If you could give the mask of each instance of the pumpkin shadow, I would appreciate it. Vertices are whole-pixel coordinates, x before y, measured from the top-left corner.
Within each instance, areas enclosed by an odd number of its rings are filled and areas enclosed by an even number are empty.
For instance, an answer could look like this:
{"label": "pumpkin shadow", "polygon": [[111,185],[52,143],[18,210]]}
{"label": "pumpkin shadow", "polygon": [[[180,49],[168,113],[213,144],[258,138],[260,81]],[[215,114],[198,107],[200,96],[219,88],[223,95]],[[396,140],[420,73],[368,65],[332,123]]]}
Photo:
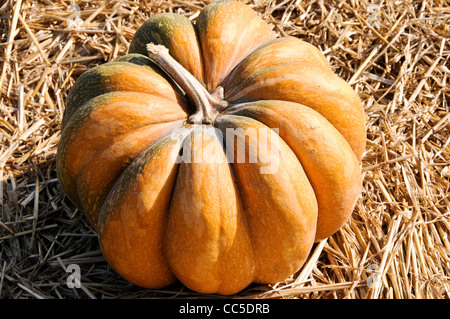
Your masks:
{"label": "pumpkin shadow", "polygon": [[18,293],[17,284],[21,283],[43,298],[79,298],[83,295],[67,287],[68,274],[65,268],[72,263],[80,266],[81,278],[87,283],[92,282],[92,274],[97,271],[98,267],[106,269],[106,263],[101,260],[99,248],[95,234],[86,217],[78,211],[75,207],[65,196],[57,177],[55,157],[54,153],[49,155],[33,157],[29,162],[19,166],[14,164],[8,165],[8,172],[3,177],[3,185],[1,214],[1,221],[4,227],[0,227],[0,258],[4,271],[2,275],[11,279],[4,282],[1,297],[8,298]]}

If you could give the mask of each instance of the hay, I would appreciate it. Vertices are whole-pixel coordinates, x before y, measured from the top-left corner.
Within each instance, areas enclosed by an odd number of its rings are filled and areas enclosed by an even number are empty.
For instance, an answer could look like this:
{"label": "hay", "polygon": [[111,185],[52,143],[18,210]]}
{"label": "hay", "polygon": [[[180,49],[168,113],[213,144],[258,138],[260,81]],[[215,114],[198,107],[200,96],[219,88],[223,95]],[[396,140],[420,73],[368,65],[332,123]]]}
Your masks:
{"label": "hay", "polygon": [[[294,276],[274,285],[252,285],[234,297],[243,298],[450,298],[450,165],[449,102],[450,6],[446,0],[398,1],[372,1],[359,0],[343,1],[256,0],[248,2],[282,36],[296,36],[312,43],[320,48],[340,76],[348,81],[361,97],[367,115],[368,143],[362,166],[364,177],[363,192],[348,223],[331,238],[315,245],[307,264]],[[177,12],[195,20],[199,12],[209,1],[182,0],[162,1],[76,1],[81,9],[79,19],[71,18],[70,1],[50,0],[6,0],[0,7],[0,204],[0,298],[186,298],[202,296],[177,284],[165,289],[151,290],[136,287],[121,279],[106,263],[99,248],[95,233],[85,218],[64,195],[55,173],[55,154],[60,135],[60,126],[67,93],[79,75],[94,66],[124,55],[135,31],[147,18],[158,12]],[[81,270],[81,288],[68,288],[66,266],[77,263]]]}

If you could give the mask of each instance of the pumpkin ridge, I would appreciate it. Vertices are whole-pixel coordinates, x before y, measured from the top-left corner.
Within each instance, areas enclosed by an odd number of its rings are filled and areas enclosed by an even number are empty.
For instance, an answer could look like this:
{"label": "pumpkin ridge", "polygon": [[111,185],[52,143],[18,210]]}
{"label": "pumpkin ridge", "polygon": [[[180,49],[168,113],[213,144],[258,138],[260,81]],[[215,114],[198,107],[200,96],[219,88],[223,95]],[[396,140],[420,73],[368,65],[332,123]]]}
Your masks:
{"label": "pumpkin ridge", "polygon": [[62,184],[66,192],[66,196],[68,196],[71,201],[73,201],[78,208],[80,205],[78,197],[74,197],[71,193],[67,188],[69,187],[71,188],[76,186],[71,183],[65,183],[65,169],[63,169],[63,164],[67,162],[66,158],[70,148],[70,145],[76,134],[73,134],[77,131],[82,127],[82,123],[84,119],[86,119],[96,106],[96,103],[108,97],[115,97],[119,95],[114,92],[112,93],[108,93],[104,96],[100,96],[88,101],[81,107],[76,110],[77,116],[82,117],[77,122],[72,115],[66,124],[62,127],[60,140],[56,157],[58,170],[58,177]]}
{"label": "pumpkin ridge", "polygon": [[[227,295],[238,292],[253,281],[253,268],[251,247],[251,243],[245,221],[238,189],[231,174],[231,168],[226,158],[221,138],[212,126],[194,125],[195,127],[183,142],[183,148],[188,151],[180,164],[167,219],[165,240],[166,254],[170,268],[175,275],[183,284],[192,289],[206,293],[218,293]],[[217,178],[212,185],[205,178],[207,173]],[[209,191],[206,198],[202,190],[206,187]]]}
{"label": "pumpkin ridge", "polygon": [[[153,95],[162,98],[167,99],[179,104],[185,111],[189,111],[189,106],[182,93],[172,79],[155,64],[153,68],[148,65],[140,66],[134,63],[127,61],[117,61],[100,65],[82,74],[77,80],[70,92],[67,99],[67,104],[64,113],[62,124],[63,128],[70,119],[84,104],[97,97],[105,94],[123,92],[139,93]],[[108,77],[112,78],[120,75],[125,76],[136,76],[134,72],[130,72],[125,67],[130,67],[135,71],[146,73],[149,77],[154,76],[153,73],[158,75],[165,83],[161,82],[160,90],[169,90],[173,95],[167,96],[158,91],[150,92],[142,92],[138,86],[133,86],[126,89],[124,86],[117,88],[113,87],[118,83],[112,85],[111,81]],[[135,81],[143,82],[136,77]],[[158,81],[156,78],[151,81]],[[108,76],[104,74],[108,72]]]}
{"label": "pumpkin ridge", "polygon": [[[313,60],[317,61],[310,61],[307,58],[295,56],[291,57],[293,59],[283,63],[274,64],[269,66],[274,67],[281,64],[300,62],[314,66],[321,66],[325,72],[333,72],[328,62],[319,50],[319,49],[307,42],[291,36],[287,36],[285,37],[278,37],[274,39],[266,41],[255,48],[236,65],[218,85],[225,87],[230,86],[236,86],[226,83],[232,82],[233,78],[237,77],[236,73],[242,72],[241,68],[245,67],[246,64],[255,60],[259,61],[260,57],[258,53],[262,55],[267,53],[263,52],[259,52],[275,44],[282,44],[289,41],[294,41],[296,45],[301,44],[306,47],[306,51],[310,54],[314,55]],[[275,50],[284,53],[284,47],[278,48],[276,47]],[[260,69],[262,70],[268,68],[265,67]],[[271,59],[270,63],[274,63]],[[256,66],[260,67],[256,62]],[[288,46],[290,43],[286,43]]]}
{"label": "pumpkin ridge", "polygon": [[[98,100],[102,100],[105,98],[116,97],[120,95],[121,91],[117,91],[105,94],[97,97],[85,103],[82,107],[77,110],[76,114],[73,115],[65,126],[61,133],[60,144],[65,146],[60,151],[61,155],[63,155],[65,149],[66,151],[70,147],[76,133],[82,128],[85,121],[95,111],[97,107],[100,107],[104,104],[98,104]],[[139,125],[133,127],[136,129],[151,125],[157,124],[161,124],[180,121],[185,119],[182,118],[176,118],[172,119],[167,119],[156,123],[150,122],[139,123]],[[104,96],[108,94],[108,97]]]}
{"label": "pumpkin ridge", "polygon": [[[150,147],[178,128],[183,124],[184,120],[177,121],[146,125],[127,133],[119,135],[117,139],[114,140],[112,145],[94,152],[90,158],[85,161],[86,164],[80,168],[76,182],[78,189],[77,195],[82,201],[81,209],[88,217],[92,224],[96,227],[98,215],[105,198],[121,175],[132,162]],[[107,179],[103,178],[100,185],[95,183],[98,179],[98,173],[108,170]],[[111,158],[110,162],[102,164],[108,153]],[[140,139],[136,137],[136,133],[141,133],[145,133]],[[100,165],[99,169],[91,170],[95,166]],[[128,140],[134,135],[133,142]],[[129,142],[124,150],[125,141]],[[92,180],[92,174],[97,177]]]}
{"label": "pumpkin ridge", "polygon": [[[227,114],[247,116],[257,120],[267,125],[278,123],[279,129],[278,135],[282,138],[295,154],[304,169],[309,182],[312,186],[319,205],[319,211],[316,238],[316,242],[328,237],[337,231],[348,218],[352,212],[361,190],[361,180],[360,169],[356,157],[346,139],[328,120],[315,110],[303,105],[293,102],[270,100],[260,100],[262,101],[249,102],[236,105],[234,109],[228,109]],[[304,121],[298,120],[295,129],[299,132],[295,132],[290,121],[296,114],[300,114]],[[288,116],[283,112],[290,111],[295,115]],[[309,132],[304,130],[309,126]],[[339,177],[334,174],[339,171]]]}
{"label": "pumpkin ridge", "polygon": [[[219,84],[240,61],[251,51],[260,44],[276,37],[271,27],[255,12],[239,1],[224,0],[213,2],[204,7],[197,19],[196,23],[203,60],[205,75],[204,82],[209,92],[213,91]],[[242,21],[246,22],[245,27],[243,29]],[[221,29],[231,27],[225,31]]]}
{"label": "pumpkin ridge", "polygon": [[[68,176],[66,168],[72,162],[67,160],[67,157],[78,135],[77,133],[86,125],[86,120],[97,110],[105,105],[105,103],[112,101],[117,97],[121,97],[122,91],[117,91],[104,94],[88,101],[80,108],[76,112],[68,121],[62,130],[57,155],[58,176],[63,186],[66,191],[66,195],[79,207],[81,206],[78,199],[74,196],[75,192],[68,189],[77,187],[68,181],[71,179],[71,171]],[[135,123],[134,128],[137,129],[148,125],[157,124],[161,124],[179,121],[184,119],[177,118],[172,119],[167,119],[153,124],[150,119],[143,123]],[[161,98],[161,100],[168,101],[175,104],[169,100]],[[136,93],[132,93],[131,95],[138,94]],[[131,127],[127,130],[130,131]],[[128,95],[130,92],[126,92]]]}
{"label": "pumpkin ridge", "polygon": [[[244,211],[245,213],[245,204],[239,191],[239,187],[237,183],[237,179],[235,171],[234,171],[232,163],[228,160],[227,153],[226,154],[227,144],[226,138],[222,133],[220,137],[216,129],[219,129],[219,127],[215,126],[215,120],[211,125],[215,128],[214,133],[216,136],[217,140],[223,139],[222,143],[222,149],[225,155],[230,171],[231,177],[235,186],[236,190],[236,194],[237,200],[240,204]],[[245,226],[248,231],[250,230],[250,225],[249,223],[247,214],[243,213],[242,216],[243,222]],[[253,240],[254,240],[252,236],[250,236],[250,239],[253,245]],[[218,114],[218,116],[219,116],[225,112],[225,110]],[[264,123],[259,122],[262,124]]]}
{"label": "pumpkin ridge", "polygon": [[[270,73],[280,68],[290,65],[293,62],[286,62],[272,66],[271,66],[255,72],[249,77],[242,79],[238,84],[233,86],[233,89],[229,90],[224,89],[225,99],[231,103],[241,103],[254,101],[255,99],[250,98],[246,98],[248,90],[249,91],[252,89],[251,84],[260,76],[266,73]],[[247,90],[241,88],[243,87],[247,87]],[[238,94],[239,98],[234,97]]]}
{"label": "pumpkin ridge", "polygon": [[[109,190],[101,209],[103,211],[108,211],[113,208],[112,202],[120,202],[125,194],[119,191],[113,195],[114,190],[128,189],[133,181],[133,177],[139,175],[148,159],[162,150],[168,143],[171,139],[173,131],[164,135],[159,139],[155,141],[143,150],[133,159],[130,162],[123,170],[120,175],[114,183],[110,190]],[[103,220],[107,218],[108,214],[101,212],[102,217],[99,216],[99,225],[102,224]],[[185,137],[183,137],[180,143],[181,146]],[[177,170],[175,180],[178,173],[178,168]],[[98,230],[100,233],[100,226]],[[180,129],[179,127],[174,130]]]}
{"label": "pumpkin ridge", "polygon": [[[167,12],[157,14],[147,20],[136,32],[130,45],[129,53],[137,53],[147,56],[146,45],[149,43],[161,44],[168,48],[174,58],[190,72],[203,84],[204,68],[198,34],[194,23],[189,19],[179,14]],[[188,47],[195,42],[194,46],[199,50],[197,52]],[[182,34],[182,39],[175,36]],[[180,45],[176,40],[181,41]]]}
{"label": "pumpkin ridge", "polygon": [[[157,224],[167,219],[167,212],[178,172],[179,165],[176,161],[175,151],[179,150],[180,145],[190,128],[183,125],[164,136],[143,151],[122,173],[108,194],[101,208],[97,230],[99,237],[100,246],[109,264],[127,280],[138,285],[150,288],[164,287],[176,280],[167,262],[164,249],[162,244],[164,240],[164,227],[149,227],[149,224]],[[135,198],[137,190],[145,191],[146,195],[140,192],[141,197]],[[120,237],[116,236],[119,231],[123,235]],[[132,231],[126,231],[131,227]],[[170,159],[169,163],[165,159]]]}
{"label": "pumpkin ridge", "polygon": [[[270,156],[278,156],[279,166],[276,171],[263,173],[260,169],[265,167],[258,162],[247,162],[247,155],[244,162],[231,161],[232,169],[243,205],[244,211],[249,223],[250,236],[253,244],[253,253],[256,259],[255,282],[264,283],[276,282],[289,273],[297,271],[307,257],[314,240],[315,228],[317,217],[317,204],[314,192],[301,164],[287,143],[269,127],[263,123],[250,117],[235,115],[219,115],[216,121],[216,126],[226,135],[226,128],[252,128],[257,127],[268,131],[280,144],[272,144],[279,152]],[[244,141],[246,150],[255,147]],[[254,191],[262,195],[256,200],[257,195],[250,192]],[[288,192],[296,187],[300,189],[293,193]],[[269,257],[268,251],[278,255]],[[315,226],[312,229],[308,228],[311,224]],[[238,137],[238,141],[243,141],[242,137]],[[253,199],[247,199],[251,194]],[[276,235],[271,235],[272,231]]]}
{"label": "pumpkin ridge", "polygon": [[[62,134],[67,127],[73,125],[68,123],[82,121],[88,117],[96,108],[103,104],[95,105],[105,99],[114,98],[124,94],[131,94],[148,95],[150,100],[155,97],[158,99],[178,104],[179,107],[184,110],[184,108],[176,102],[168,98],[156,96],[152,94],[143,92],[133,91],[126,91],[114,90],[116,91],[107,92],[96,96],[86,101],[81,105],[70,115],[62,128]],[[79,116],[76,121],[70,121],[75,117]],[[168,120],[164,122],[169,122],[172,120]],[[163,123],[162,121],[157,123]],[[174,119],[175,121],[179,119]]]}
{"label": "pumpkin ridge", "polygon": [[[299,103],[317,111],[336,127],[347,140],[360,161],[364,152],[366,140],[366,132],[363,107],[356,92],[339,76],[331,72],[321,72],[322,68],[298,62],[291,62],[257,71],[234,87],[231,93],[225,86],[226,100],[233,104],[268,99]],[[307,66],[301,75],[295,70]],[[345,113],[345,118],[341,115]]]}

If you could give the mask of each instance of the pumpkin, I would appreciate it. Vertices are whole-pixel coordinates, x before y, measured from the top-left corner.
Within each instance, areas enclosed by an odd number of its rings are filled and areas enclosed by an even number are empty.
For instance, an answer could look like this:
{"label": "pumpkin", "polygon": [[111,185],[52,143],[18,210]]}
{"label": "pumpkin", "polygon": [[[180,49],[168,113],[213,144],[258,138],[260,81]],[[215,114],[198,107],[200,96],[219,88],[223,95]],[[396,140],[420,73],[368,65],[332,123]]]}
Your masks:
{"label": "pumpkin", "polygon": [[99,243],[106,260],[117,273],[136,285],[149,288],[163,288],[179,280],[194,291],[227,295],[239,292],[251,283],[271,283],[283,280],[295,273],[302,266],[315,243],[332,235],[348,220],[361,191],[360,163],[365,147],[366,136],[364,111],[358,96],[346,82],[335,74],[326,59],[316,47],[295,37],[278,38],[271,28],[251,8],[237,1],[217,1],[205,6],[194,23],[179,14],[165,13],[153,16],[138,29],[131,43],[128,55],[93,68],[80,76],[69,93],[62,123],[61,137],[57,154],[58,176],[67,197],[85,214],[98,233]]}

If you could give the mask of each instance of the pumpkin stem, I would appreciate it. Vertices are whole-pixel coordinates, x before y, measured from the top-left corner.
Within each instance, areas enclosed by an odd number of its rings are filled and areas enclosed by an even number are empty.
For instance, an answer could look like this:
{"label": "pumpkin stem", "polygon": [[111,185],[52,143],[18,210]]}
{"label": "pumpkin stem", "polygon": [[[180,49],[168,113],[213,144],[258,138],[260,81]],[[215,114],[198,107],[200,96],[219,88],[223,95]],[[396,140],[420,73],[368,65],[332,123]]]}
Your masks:
{"label": "pumpkin stem", "polygon": [[228,106],[227,102],[223,100],[224,96],[223,87],[218,87],[210,94],[204,86],[188,71],[171,56],[168,49],[163,45],[157,45],[153,43],[146,44],[149,57],[177,83],[194,102],[197,108],[197,112],[187,118],[189,123],[196,123],[211,124],[219,112]]}

